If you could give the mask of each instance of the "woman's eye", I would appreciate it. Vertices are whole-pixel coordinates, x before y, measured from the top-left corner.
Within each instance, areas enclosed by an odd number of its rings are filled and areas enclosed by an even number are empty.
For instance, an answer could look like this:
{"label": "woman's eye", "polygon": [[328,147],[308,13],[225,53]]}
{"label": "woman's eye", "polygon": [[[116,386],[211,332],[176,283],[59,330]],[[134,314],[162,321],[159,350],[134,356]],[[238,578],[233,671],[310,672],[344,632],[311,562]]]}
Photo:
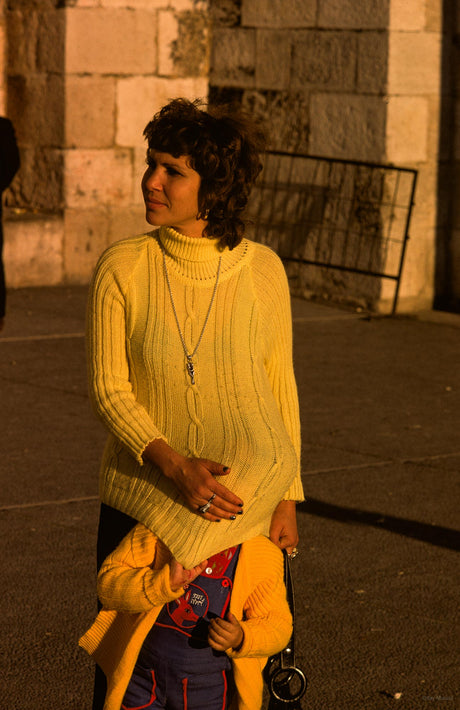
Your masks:
{"label": "woman's eye", "polygon": [[168,174],[172,176],[177,176],[182,174],[174,168],[170,167],[167,169]]}

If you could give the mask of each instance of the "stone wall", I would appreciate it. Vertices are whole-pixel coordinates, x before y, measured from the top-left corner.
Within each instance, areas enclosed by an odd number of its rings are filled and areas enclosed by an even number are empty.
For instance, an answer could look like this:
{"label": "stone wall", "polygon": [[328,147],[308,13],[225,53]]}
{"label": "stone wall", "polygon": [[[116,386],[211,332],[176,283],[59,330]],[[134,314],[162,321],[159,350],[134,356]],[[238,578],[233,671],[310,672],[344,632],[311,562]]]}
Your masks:
{"label": "stone wall", "polygon": [[[300,0],[39,0],[0,0],[6,12],[0,24],[0,53],[5,49],[5,33],[10,50],[0,73],[0,99],[16,126],[22,157],[22,168],[6,198],[7,212],[5,258],[10,286],[46,283],[85,283],[99,254],[110,241],[145,229],[139,184],[145,156],[141,130],[157,108],[174,95],[205,96],[209,90],[210,99],[235,99],[267,122],[272,149],[411,167],[420,172],[400,295],[401,309],[430,307],[439,288],[460,297],[460,219],[456,196],[460,191],[460,110],[458,70],[460,21],[454,0]],[[384,280],[367,297],[384,311],[391,302],[394,284]],[[304,270],[291,267],[292,284],[300,292],[309,292]],[[346,294],[352,288],[347,276],[335,275],[333,285]],[[319,290],[328,293],[328,275],[324,275]]]}
{"label": "stone wall", "polygon": [[[429,307],[434,298],[434,267],[439,222],[438,201],[441,89],[441,60],[443,3],[439,0],[371,0],[365,3],[348,0],[299,0],[287,3],[277,0],[227,0],[225,12],[218,12],[223,3],[210,1],[215,14],[210,82],[210,97],[235,99],[267,121],[272,149],[338,158],[386,163],[417,169],[420,175],[400,293],[400,306],[407,309]],[[349,275],[323,275],[322,296],[334,292],[366,301],[371,297],[377,307],[387,310],[392,301],[394,283],[383,279],[376,298],[373,286],[367,291],[362,278],[356,277],[354,287]],[[311,293],[312,269],[288,266],[293,288],[299,292]]]}
{"label": "stone wall", "polygon": [[15,124],[23,165],[6,198],[10,219],[6,224],[5,262],[10,286],[28,285],[38,283],[86,283],[101,252],[110,242],[145,229],[140,184],[145,158],[142,130],[154,113],[170,98],[177,96],[206,97],[208,88],[208,24],[207,3],[193,0],[71,0],[67,2],[47,0],[9,0],[5,18],[9,41],[9,52],[7,66],[8,114]]}
{"label": "stone wall", "polygon": [[[386,160],[391,163],[413,167],[419,171],[416,196],[410,231],[410,237],[401,286],[401,302],[406,309],[430,308],[435,297],[435,265],[438,228],[445,229],[438,199],[438,189],[441,167],[447,139],[441,132],[442,86],[443,0],[408,0],[403,3],[392,1],[389,28],[389,60],[387,90],[388,109],[386,127]],[[383,286],[383,298],[389,295],[391,288],[387,282]]]}
{"label": "stone wall", "polygon": [[382,160],[385,152],[384,133],[386,106],[383,98],[385,93],[388,55],[388,0],[373,0],[366,3],[347,1],[296,0],[286,3],[281,0],[247,0],[228,2],[234,12],[218,13],[221,1],[211,0],[211,6],[214,10],[214,24],[210,87],[211,97],[238,99],[247,107],[267,120],[271,148],[354,159]]}

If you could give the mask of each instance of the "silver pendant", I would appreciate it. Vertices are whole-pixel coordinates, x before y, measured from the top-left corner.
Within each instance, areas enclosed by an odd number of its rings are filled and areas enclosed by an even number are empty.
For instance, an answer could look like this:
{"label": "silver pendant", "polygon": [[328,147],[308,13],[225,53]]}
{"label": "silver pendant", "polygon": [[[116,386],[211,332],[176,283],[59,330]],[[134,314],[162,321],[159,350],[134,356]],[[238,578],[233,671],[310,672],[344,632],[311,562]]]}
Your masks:
{"label": "silver pendant", "polygon": [[195,373],[193,361],[191,356],[187,356],[187,360],[186,364],[188,373],[190,377],[192,386],[193,385],[195,385]]}

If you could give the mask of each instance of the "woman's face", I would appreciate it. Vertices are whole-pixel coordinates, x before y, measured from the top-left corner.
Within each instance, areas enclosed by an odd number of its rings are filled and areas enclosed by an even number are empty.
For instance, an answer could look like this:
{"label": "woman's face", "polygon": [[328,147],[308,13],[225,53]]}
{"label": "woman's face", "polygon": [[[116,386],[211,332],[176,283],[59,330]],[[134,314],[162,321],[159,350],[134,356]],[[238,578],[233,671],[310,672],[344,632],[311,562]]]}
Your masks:
{"label": "woman's face", "polygon": [[181,156],[176,158],[169,154],[150,149],[147,153],[147,162],[148,166],[142,180],[142,190],[146,208],[146,220],[153,226],[169,226],[181,233],[193,237],[202,237],[202,232],[207,223],[202,219],[197,220],[198,208],[198,193],[201,182],[200,174],[189,166],[188,156]]}

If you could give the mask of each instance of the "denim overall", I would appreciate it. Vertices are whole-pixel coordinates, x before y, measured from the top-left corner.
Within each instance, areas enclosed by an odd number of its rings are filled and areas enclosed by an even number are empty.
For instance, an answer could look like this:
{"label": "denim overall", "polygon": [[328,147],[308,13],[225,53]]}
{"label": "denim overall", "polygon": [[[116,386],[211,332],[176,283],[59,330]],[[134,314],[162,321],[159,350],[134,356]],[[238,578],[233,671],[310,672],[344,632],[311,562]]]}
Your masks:
{"label": "denim overall", "polygon": [[122,710],[156,710],[161,708],[169,710],[225,710],[229,705],[235,691],[231,663],[226,653],[214,651],[207,642],[209,620],[215,617],[225,617],[228,610],[239,550],[239,546],[217,554],[209,559],[206,569],[189,586],[181,597],[165,605],[145,640],[140,652],[122,704]]}

